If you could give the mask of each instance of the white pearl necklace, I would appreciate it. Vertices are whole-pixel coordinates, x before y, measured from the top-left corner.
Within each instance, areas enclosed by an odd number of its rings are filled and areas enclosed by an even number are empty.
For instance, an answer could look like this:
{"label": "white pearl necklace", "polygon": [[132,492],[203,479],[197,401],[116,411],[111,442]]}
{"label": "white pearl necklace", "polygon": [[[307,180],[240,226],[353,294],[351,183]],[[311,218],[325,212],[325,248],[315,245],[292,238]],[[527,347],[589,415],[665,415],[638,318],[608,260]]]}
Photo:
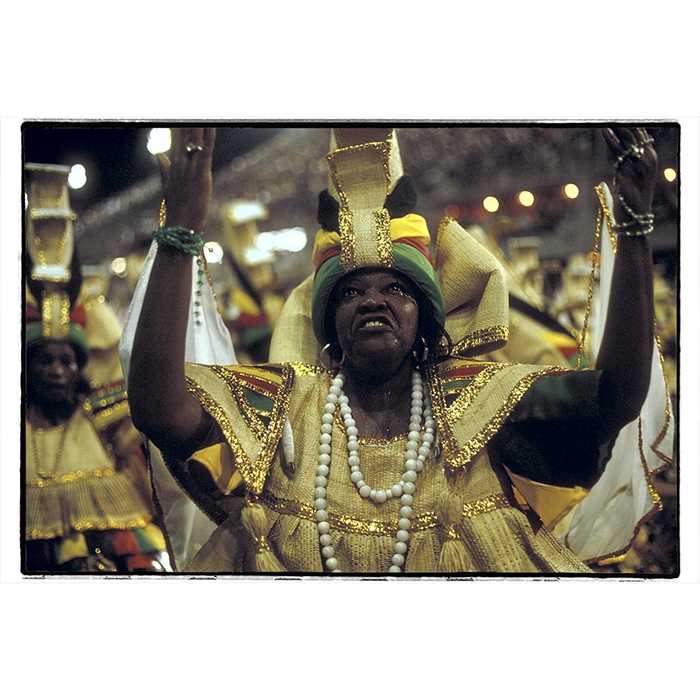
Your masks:
{"label": "white pearl necklace", "polygon": [[[331,442],[334,414],[338,405],[346,430],[350,477],[362,498],[368,498],[378,505],[394,498],[400,498],[399,518],[389,573],[401,573],[409,546],[412,506],[418,473],[423,469],[435,436],[435,426],[429,401],[424,399],[423,383],[419,372],[414,369],[412,379],[412,390],[408,437],[405,454],[404,471],[400,480],[388,488],[372,489],[365,481],[360,466],[358,432],[347,397],[342,390],[344,376],[339,372],[332,381],[322,416],[319,443],[319,458],[316,474],[314,496],[315,516],[325,568],[333,573],[340,573],[331,538],[327,509],[326,490],[330,468]],[[423,421],[423,435],[421,440],[421,417]]]}

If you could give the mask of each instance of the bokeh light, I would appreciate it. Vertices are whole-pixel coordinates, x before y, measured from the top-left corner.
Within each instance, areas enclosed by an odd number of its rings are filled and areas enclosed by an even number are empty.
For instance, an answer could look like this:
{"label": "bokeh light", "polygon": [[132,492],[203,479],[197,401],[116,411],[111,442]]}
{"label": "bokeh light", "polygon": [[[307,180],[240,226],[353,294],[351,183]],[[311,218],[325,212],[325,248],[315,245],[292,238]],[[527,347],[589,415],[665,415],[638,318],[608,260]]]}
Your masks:
{"label": "bokeh light", "polygon": [[580,191],[577,185],[573,183],[569,183],[564,186],[564,193],[567,198],[572,199],[576,199],[579,195]]}
{"label": "bokeh light", "polygon": [[171,146],[171,132],[170,128],[154,128],[150,130],[147,145],[147,150],[154,155],[167,152]]}
{"label": "bokeh light", "polygon": [[499,210],[500,204],[497,198],[493,196],[487,196],[483,201],[483,206],[486,211],[493,213]]}
{"label": "bokeh light", "polygon": [[87,179],[87,174],[85,166],[79,163],[72,165],[68,178],[68,184],[71,189],[80,189],[85,186]]}
{"label": "bokeh light", "polygon": [[535,200],[534,195],[529,191],[523,190],[518,195],[518,200],[523,207],[529,207],[533,205]]}

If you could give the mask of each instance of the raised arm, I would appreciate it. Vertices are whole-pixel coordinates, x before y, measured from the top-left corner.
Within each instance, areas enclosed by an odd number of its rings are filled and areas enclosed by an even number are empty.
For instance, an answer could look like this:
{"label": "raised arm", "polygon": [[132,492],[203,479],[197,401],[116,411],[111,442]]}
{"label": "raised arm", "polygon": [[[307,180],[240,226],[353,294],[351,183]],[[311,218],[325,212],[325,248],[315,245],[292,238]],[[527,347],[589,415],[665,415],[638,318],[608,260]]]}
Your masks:
{"label": "raised arm", "polygon": [[617,245],[606,324],[596,366],[600,369],[605,370],[601,406],[606,432],[611,436],[639,415],[648,390],[653,349],[653,294],[651,246],[647,236],[654,222],[650,215],[657,173],[657,158],[650,138],[644,129],[614,128],[603,132],[609,147],[616,160],[613,182],[614,212],[617,225]]}
{"label": "raised arm", "polygon": [[[192,255],[171,246],[160,244],[152,270],[134,340],[128,391],[132,417],[135,425],[165,452],[184,457],[193,451],[210,428],[211,420],[186,389],[184,365],[186,337],[192,279]],[[201,233],[207,218],[212,192],[211,164],[216,129],[204,128],[173,129],[172,149],[172,163],[162,157],[168,227],[180,227]]]}

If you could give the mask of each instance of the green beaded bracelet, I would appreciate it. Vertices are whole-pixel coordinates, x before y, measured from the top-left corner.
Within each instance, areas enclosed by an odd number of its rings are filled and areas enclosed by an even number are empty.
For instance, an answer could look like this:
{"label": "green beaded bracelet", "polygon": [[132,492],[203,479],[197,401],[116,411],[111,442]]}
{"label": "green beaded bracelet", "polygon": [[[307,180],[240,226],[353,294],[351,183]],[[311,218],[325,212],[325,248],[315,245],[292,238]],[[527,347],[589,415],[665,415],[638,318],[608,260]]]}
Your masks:
{"label": "green beaded bracelet", "polygon": [[155,232],[154,237],[158,244],[174,248],[184,253],[195,257],[200,255],[204,242],[200,233],[180,226],[173,226],[159,229]]}

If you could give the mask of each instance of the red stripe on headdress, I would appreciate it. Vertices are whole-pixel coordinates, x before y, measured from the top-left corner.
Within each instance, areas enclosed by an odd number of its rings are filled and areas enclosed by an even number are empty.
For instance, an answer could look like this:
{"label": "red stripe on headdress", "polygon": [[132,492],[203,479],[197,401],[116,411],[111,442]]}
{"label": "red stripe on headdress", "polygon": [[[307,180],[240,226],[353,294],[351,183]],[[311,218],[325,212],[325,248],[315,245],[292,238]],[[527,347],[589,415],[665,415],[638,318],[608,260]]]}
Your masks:
{"label": "red stripe on headdress", "polygon": [[70,315],[70,321],[79,325],[84,328],[86,324],[86,312],[84,306],[80,305],[75,306]]}

